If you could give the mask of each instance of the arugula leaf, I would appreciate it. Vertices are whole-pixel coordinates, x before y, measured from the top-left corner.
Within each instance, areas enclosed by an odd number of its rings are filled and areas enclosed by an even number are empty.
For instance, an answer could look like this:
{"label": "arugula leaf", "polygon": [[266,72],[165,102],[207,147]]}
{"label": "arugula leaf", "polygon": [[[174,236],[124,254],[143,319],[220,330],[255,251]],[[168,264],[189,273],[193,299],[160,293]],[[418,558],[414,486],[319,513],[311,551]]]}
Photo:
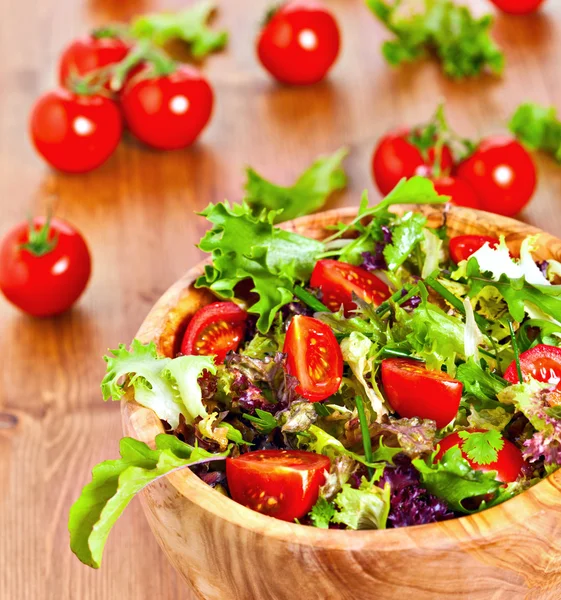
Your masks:
{"label": "arugula leaf", "polygon": [[229,451],[214,456],[203,449],[190,446],[174,436],[162,434],[157,436],[155,441],[156,449],[152,450],[144,443],[128,437],[122,439],[120,443],[120,459],[102,462],[93,469],[91,482],[84,487],[80,496],[70,509],[68,526],[72,552],[85,564],[94,568],[100,567],[104,547],[112,526],[135,495],[147,485],[173,471],[205,462],[224,459]]}
{"label": "arugula leaf", "polygon": [[512,117],[508,127],[516,137],[532,150],[542,150],[550,154],[559,162],[561,162],[561,122],[558,118],[556,109],[553,107],[549,108],[533,103],[527,103],[520,105]]}
{"label": "arugula leaf", "polygon": [[382,489],[364,477],[359,489],[354,489],[348,484],[344,484],[341,491],[336,497],[334,501],[338,508],[332,518],[333,522],[346,525],[350,529],[356,530],[373,529],[385,529],[390,507],[390,487],[387,483]]}
{"label": "arugula leaf", "polygon": [[323,529],[328,529],[331,522],[336,512],[335,507],[323,497],[321,495],[309,514],[310,519],[315,527]]}
{"label": "arugula leaf", "polygon": [[197,417],[205,417],[207,413],[202,401],[202,393],[197,380],[205,369],[213,374],[217,372],[213,356],[183,356],[173,359],[158,356],[154,342],[144,345],[135,338],[129,351],[122,343],[117,350],[110,350],[111,355],[103,357],[107,364],[107,371],[101,385],[104,400],[111,398],[115,401],[119,401],[132,385],[136,402],[154,411],[160,419],[165,420],[174,430],[179,424],[179,414],[183,415],[187,423],[191,423]]}
{"label": "arugula leaf", "polygon": [[461,431],[457,434],[463,440],[462,449],[468,456],[474,462],[481,465],[488,465],[498,461],[498,453],[504,446],[504,440],[498,430],[489,430],[484,432],[475,432]]}
{"label": "arugula leaf", "polygon": [[259,214],[263,209],[281,211],[275,214],[275,222],[285,221],[314,212],[322,207],[327,199],[334,191],[345,189],[347,182],[347,177],[341,163],[348,154],[348,149],[342,148],[331,155],[319,157],[310,167],[301,174],[293,186],[286,187],[278,186],[266,180],[251,168],[247,168],[246,196],[245,200],[252,208],[254,214]]}
{"label": "arugula leaf", "polygon": [[504,55],[490,37],[489,33],[493,20],[490,14],[477,19],[473,16],[468,7],[455,4],[452,0],[424,0],[424,10],[414,12],[400,0],[366,0],[367,4],[376,16],[394,35],[395,39],[385,42],[382,47],[383,55],[391,65],[396,66],[405,62],[412,62],[434,52],[441,62],[445,74],[452,78],[459,78],[477,75],[488,69],[495,74],[501,74],[504,68]]}
{"label": "arugula leaf", "polygon": [[262,434],[270,434],[273,430],[279,426],[279,423],[271,413],[264,411],[260,409],[255,410],[257,416],[246,414],[241,415],[246,419],[252,422],[254,427]]}
{"label": "arugula leaf", "polygon": [[464,384],[464,394],[475,398],[484,402],[491,402],[496,406],[497,398],[497,394],[501,392],[508,384],[506,380],[484,368],[472,358],[458,367],[456,374],[456,378]]}
{"label": "arugula leaf", "polygon": [[139,16],[132,22],[130,32],[132,36],[141,39],[148,39],[158,45],[165,45],[169,40],[178,39],[189,44],[191,54],[196,59],[200,59],[212,52],[222,49],[228,41],[228,33],[224,31],[213,31],[208,27],[207,22],[216,8],[215,2],[203,1],[192,5],[187,9],[181,12],[172,14],[160,13]]}
{"label": "arugula leaf", "polygon": [[205,267],[205,274],[196,281],[196,287],[207,287],[222,298],[230,299],[234,297],[234,288],[241,280],[252,279],[254,286],[252,290],[259,296],[259,301],[249,308],[250,313],[258,314],[257,329],[264,334],[269,330],[279,309],[293,300],[293,289],[296,282],[308,281],[318,256],[324,248],[323,243],[273,226],[275,212],[264,213],[257,217],[252,215],[250,207],[246,204],[231,206],[226,202],[210,206],[201,213],[214,225],[200,241],[199,249],[212,254],[213,264]]}
{"label": "arugula leaf", "polygon": [[389,271],[394,271],[406,261],[410,256],[414,249],[424,238],[424,230],[427,220],[425,216],[419,213],[408,212],[398,221],[396,226],[392,229],[392,243],[387,245],[384,249],[383,252]]}
{"label": "arugula leaf", "polygon": [[463,503],[468,499],[481,497],[490,494],[496,495],[504,484],[496,479],[496,471],[481,471],[472,469],[469,464],[462,456],[460,448],[454,447],[448,450],[439,462],[433,463],[433,456],[426,460],[414,459],[413,464],[420,474],[422,484],[430,493],[445,500],[451,509],[468,514],[479,510],[466,508]]}

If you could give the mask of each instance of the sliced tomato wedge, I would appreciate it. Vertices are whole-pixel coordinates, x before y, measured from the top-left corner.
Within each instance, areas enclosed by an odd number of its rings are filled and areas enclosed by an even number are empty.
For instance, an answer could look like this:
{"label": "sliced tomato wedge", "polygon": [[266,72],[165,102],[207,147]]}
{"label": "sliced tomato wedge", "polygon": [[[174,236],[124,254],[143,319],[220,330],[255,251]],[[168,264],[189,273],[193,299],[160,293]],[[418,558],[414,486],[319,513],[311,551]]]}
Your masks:
{"label": "sliced tomato wedge", "polygon": [[441,371],[428,370],[423,363],[410,359],[396,359],[383,359],[381,367],[382,381],[386,397],[392,409],[402,417],[411,418],[416,417],[435,420],[438,428],[444,427],[454,419],[458,411],[462,394],[463,384]]}
{"label": "sliced tomato wedge", "polygon": [[185,355],[216,355],[215,362],[219,364],[223,363],[228,352],[237,350],[245,332],[246,322],[248,313],[233,302],[215,302],[203,307],[196,312],[189,323],[181,345],[181,353]]}
{"label": "sliced tomato wedge", "polygon": [[464,260],[466,260],[488,242],[491,248],[496,248],[500,243],[498,239],[490,236],[470,235],[462,235],[450,239],[449,246],[450,254],[455,263],[457,264]]}
{"label": "sliced tomato wedge", "polygon": [[[462,452],[462,456],[470,465],[474,470],[485,471],[497,471],[497,480],[503,482],[507,483],[516,481],[520,475],[524,465],[524,460],[521,451],[514,444],[505,439],[503,447],[498,453],[497,461],[489,464],[482,465],[471,460],[462,449],[465,440],[461,438],[458,433],[452,433],[444,438],[439,444],[439,450],[435,458],[435,462],[439,462],[447,451],[453,447],[458,446]],[[469,429],[469,433],[482,432],[486,431],[481,429]]]}
{"label": "sliced tomato wedge", "polygon": [[[556,390],[555,398],[561,402],[561,348],[544,344],[539,344],[534,347],[520,354],[520,364],[523,377],[525,380],[531,377],[539,381],[551,384]],[[519,383],[518,375],[515,361],[513,361],[506,370],[503,378],[512,383]]]}
{"label": "sliced tomato wedge", "polygon": [[293,521],[306,515],[317,501],[320,486],[325,483],[326,475],[330,469],[330,461],[328,457],[310,452],[295,450],[264,450],[245,453],[237,458],[226,458],[226,472],[230,494],[235,501],[258,512],[287,521]]}
{"label": "sliced tomato wedge", "polygon": [[312,273],[310,283],[311,287],[321,289],[323,296],[322,301],[332,311],[338,311],[342,305],[346,315],[357,308],[352,298],[353,291],[360,298],[377,306],[389,298],[391,294],[387,285],[377,277],[362,268],[332,259],[322,259],[317,262]]}
{"label": "sliced tomato wedge", "polygon": [[315,318],[297,315],[292,320],[287,331],[283,352],[287,354],[287,372],[297,378],[299,382],[296,391],[305,398],[313,402],[322,401],[337,392],[342,381],[343,367],[343,359],[340,347],[332,331],[329,326]]}

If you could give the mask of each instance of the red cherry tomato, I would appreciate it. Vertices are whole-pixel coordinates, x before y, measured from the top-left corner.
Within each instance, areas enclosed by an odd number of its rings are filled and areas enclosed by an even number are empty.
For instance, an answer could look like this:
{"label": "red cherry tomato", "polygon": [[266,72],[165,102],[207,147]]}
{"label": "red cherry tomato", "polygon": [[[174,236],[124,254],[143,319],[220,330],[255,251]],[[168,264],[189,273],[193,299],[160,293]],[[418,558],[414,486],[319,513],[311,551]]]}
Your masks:
{"label": "red cherry tomato", "polygon": [[491,248],[496,248],[500,243],[498,239],[490,236],[470,235],[462,235],[450,239],[449,244],[450,255],[455,263],[458,264],[464,260],[468,260],[470,256],[487,243],[488,243]]}
{"label": "red cherry tomato", "polygon": [[264,450],[245,453],[237,458],[226,458],[226,472],[230,494],[235,501],[260,513],[290,522],[303,517],[309,512],[318,499],[320,485],[325,483],[326,475],[330,469],[330,460],[325,456],[310,452],[295,450]]}
{"label": "red cherry tomato", "polygon": [[91,260],[89,251],[83,237],[72,225],[58,218],[52,219],[48,225],[45,218],[38,217],[33,220],[33,232],[30,236],[30,228],[28,223],[21,223],[10,231],[0,244],[0,289],[8,300],[23,311],[33,316],[44,317],[60,314],[70,308],[78,299],[87,285],[91,272]]}
{"label": "red cherry tomato", "polygon": [[524,14],[529,14],[538,10],[541,5],[543,4],[544,0],[491,0],[499,9],[506,13],[519,15]]}
{"label": "red cherry tomato", "polygon": [[357,308],[352,298],[353,292],[362,299],[377,306],[391,296],[388,286],[382,281],[371,273],[359,267],[335,260],[323,259],[317,262],[312,273],[310,283],[311,287],[321,289],[323,297],[322,301],[330,310],[335,311],[339,310],[342,304],[346,315]]}
{"label": "red cherry tomato", "polygon": [[[520,354],[520,363],[522,374],[524,379],[531,377],[539,381],[551,384],[560,395],[561,393],[561,348],[544,344],[539,344],[534,347]],[[519,383],[518,375],[515,361],[513,361],[506,370],[503,378],[512,383]]]}
{"label": "red cherry tomato", "polygon": [[213,92],[211,86],[199,71],[191,66],[180,65],[175,72],[165,76],[149,77],[148,66],[128,81],[122,91],[120,97],[121,105],[126,122],[130,130],[139,140],[152,147],[163,150],[171,150],[186,147],[194,143],[210,119],[213,107]]}
{"label": "red cherry tomato", "polygon": [[[484,465],[473,462],[462,449],[465,440],[461,438],[458,433],[452,433],[439,442],[439,451],[435,458],[435,462],[439,462],[447,451],[451,448],[458,446],[462,452],[462,456],[470,465],[474,470],[485,471],[497,471],[497,480],[506,483],[513,482],[517,480],[521,473],[524,464],[524,460],[521,452],[514,444],[507,440],[504,440],[504,446],[498,453],[497,461],[490,464]],[[469,433],[482,432],[486,431],[479,429],[469,429]]]}
{"label": "red cherry tomato", "polygon": [[181,353],[185,355],[216,355],[215,363],[219,364],[223,363],[228,352],[237,350],[245,332],[246,322],[248,313],[233,302],[215,302],[203,307],[197,311],[188,324],[181,346]]}
{"label": "red cherry tomato", "polygon": [[120,62],[124,59],[130,50],[130,46],[119,37],[105,36],[99,36],[95,34],[91,34],[73,41],[62,53],[59,64],[59,81],[61,86],[69,88],[73,77],[79,77]]}
{"label": "red cherry tomato", "polygon": [[314,402],[322,401],[337,392],[342,381],[343,367],[343,360],[341,350],[333,333],[329,326],[314,318],[297,315],[292,320],[287,331],[284,346],[284,351],[287,355],[287,372],[297,378],[299,382],[296,391],[305,398]]}
{"label": "red cherry tomato", "polygon": [[474,154],[458,165],[456,175],[470,185],[479,198],[482,209],[491,212],[507,216],[513,216],[520,212],[532,198],[536,187],[537,179],[536,169],[532,158],[520,143],[512,138],[505,136],[498,136],[485,139],[479,145]]}
{"label": "red cherry tomato", "polygon": [[[422,156],[421,151],[408,140],[409,130],[401,129],[387,135],[380,140],[374,151],[372,158],[372,170],[375,183],[383,195],[388,195],[402,178],[409,178],[417,174],[426,174],[426,167],[432,167],[435,163],[436,157],[434,148],[429,149],[426,161]],[[454,166],[454,160],[449,146],[443,146],[440,161],[441,171],[447,172]]]}
{"label": "red cherry tomato", "polygon": [[340,35],[337,23],[331,12],[320,3],[312,0],[294,0],[285,3],[276,11],[261,31],[257,44],[257,51],[259,59],[267,71],[280,82],[291,85],[310,85],[322,80],[334,63],[339,53]]}
{"label": "red cherry tomato", "polygon": [[459,408],[463,387],[462,383],[452,378],[444,372],[426,369],[423,363],[409,359],[384,359],[382,363],[381,371],[383,384],[386,397],[392,409],[402,417],[411,418],[416,417],[435,420],[438,428],[443,428],[455,418]]}
{"label": "red cherry tomato", "polygon": [[444,176],[433,179],[435,191],[440,195],[451,196],[450,202],[455,205],[465,207],[479,209],[480,205],[479,199],[471,187],[464,181],[452,176]]}
{"label": "red cherry tomato", "polygon": [[62,88],[42,95],[34,106],[30,120],[30,132],[35,147],[45,160],[57,169],[71,173],[81,173],[89,171],[99,166],[109,158],[116,148],[120,140],[122,132],[122,121],[120,112],[116,103],[106,97],[98,95],[78,95]]}

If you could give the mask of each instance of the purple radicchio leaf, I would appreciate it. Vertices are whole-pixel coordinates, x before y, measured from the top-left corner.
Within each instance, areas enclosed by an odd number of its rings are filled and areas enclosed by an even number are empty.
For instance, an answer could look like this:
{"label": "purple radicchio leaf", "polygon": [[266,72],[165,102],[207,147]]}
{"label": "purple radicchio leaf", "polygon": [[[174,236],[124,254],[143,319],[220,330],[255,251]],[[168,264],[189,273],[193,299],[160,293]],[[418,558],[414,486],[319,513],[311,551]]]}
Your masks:
{"label": "purple radicchio leaf", "polygon": [[387,270],[387,263],[384,256],[384,250],[387,245],[392,243],[392,234],[390,228],[382,224],[381,229],[383,236],[383,241],[377,242],[375,246],[374,252],[366,252],[362,253],[362,260],[363,258],[362,268],[370,272],[378,270]]}

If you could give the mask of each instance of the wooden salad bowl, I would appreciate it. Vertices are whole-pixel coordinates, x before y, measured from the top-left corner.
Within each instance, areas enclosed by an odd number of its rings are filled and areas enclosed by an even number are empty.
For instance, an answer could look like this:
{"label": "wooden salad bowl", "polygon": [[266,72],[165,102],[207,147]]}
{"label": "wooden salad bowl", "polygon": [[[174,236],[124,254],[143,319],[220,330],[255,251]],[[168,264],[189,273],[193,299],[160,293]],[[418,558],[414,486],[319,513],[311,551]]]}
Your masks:
{"label": "wooden salad bowl", "polygon": [[[528,599],[559,600],[561,596],[561,470],[517,497],[481,513],[435,524],[378,531],[323,530],[280,521],[245,508],[206,485],[187,469],[165,477],[143,490],[141,499],[150,527],[172,564],[188,582],[195,596],[210,600],[352,600],[361,599],[394,600],[412,596],[415,600],[467,599],[472,600]],[[190,315],[214,298],[207,290],[195,290],[192,283],[203,270],[204,262],[189,271],[165,293],[150,312],[136,336],[144,342],[154,340],[163,355],[173,356]],[[445,219],[450,235],[470,234],[505,235],[510,249],[516,249],[528,234],[539,234],[536,259],[561,259],[561,240],[520,222],[480,211],[452,207]],[[151,445],[163,428],[155,413],[134,403],[121,403],[124,432]],[[329,235],[327,227],[341,221],[349,222],[356,214],[356,208],[345,208],[301,218],[283,225],[288,229],[319,240]],[[421,207],[433,227],[443,223],[443,208]]]}

